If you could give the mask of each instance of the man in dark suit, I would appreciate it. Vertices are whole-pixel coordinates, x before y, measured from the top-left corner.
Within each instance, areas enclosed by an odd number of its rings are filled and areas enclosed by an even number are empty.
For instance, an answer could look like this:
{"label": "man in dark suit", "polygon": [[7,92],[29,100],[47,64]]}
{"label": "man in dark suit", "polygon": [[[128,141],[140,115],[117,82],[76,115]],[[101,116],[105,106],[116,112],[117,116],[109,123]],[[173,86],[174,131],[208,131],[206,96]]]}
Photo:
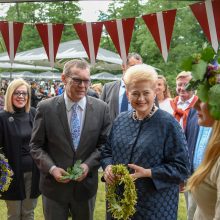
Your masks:
{"label": "man in dark suit", "polygon": [[42,97],[39,93],[37,95],[37,82],[33,81],[31,83],[31,106],[35,108],[36,108],[39,101],[41,101]]}
{"label": "man in dark suit", "polygon": [[[100,100],[86,95],[90,82],[90,72],[88,64],[84,61],[78,60],[73,60],[66,63],[61,77],[65,87],[65,91],[62,95],[40,102],[38,106],[30,144],[31,148],[31,154],[41,172],[40,189],[43,195],[43,205],[44,215],[46,220],[67,220],[69,210],[74,220],[92,220],[96,193],[98,184],[98,169],[100,165],[100,146],[105,143],[110,124],[110,118],[107,104]],[[82,162],[83,173],[76,181],[64,180],[61,177],[67,174],[65,170],[73,165],[79,158]]]}
{"label": "man in dark suit", "polygon": [[[125,87],[123,79],[125,72],[128,68],[137,64],[141,64],[143,63],[142,58],[139,54],[135,53],[129,53],[127,58],[126,65],[122,65],[123,75],[121,80],[108,83],[107,83],[104,85],[102,93],[100,99],[107,103],[109,105],[111,121],[112,121],[116,118],[119,113],[123,111],[121,107],[123,98],[123,94],[125,93]],[[128,105],[126,110],[128,110],[132,108],[130,107],[132,106]]]}

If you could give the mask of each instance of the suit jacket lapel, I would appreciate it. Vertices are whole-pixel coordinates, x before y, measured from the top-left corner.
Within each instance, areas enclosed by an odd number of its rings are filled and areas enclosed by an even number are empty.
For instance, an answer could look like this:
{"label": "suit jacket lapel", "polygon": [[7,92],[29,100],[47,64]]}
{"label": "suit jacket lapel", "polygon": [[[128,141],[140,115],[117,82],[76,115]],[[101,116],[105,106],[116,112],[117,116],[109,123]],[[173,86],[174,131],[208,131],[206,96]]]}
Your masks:
{"label": "suit jacket lapel", "polygon": [[113,96],[115,100],[114,99],[115,107],[114,105],[115,114],[115,118],[119,113],[119,97],[120,85],[120,81],[118,81],[114,84],[113,89]]}
{"label": "suit jacket lapel", "polygon": [[92,99],[89,99],[91,98],[87,96],[86,99],[87,100],[86,103],[85,116],[83,125],[81,133],[79,145],[77,149],[77,151],[79,151],[81,147],[82,141],[83,139],[84,141],[84,137],[88,135],[88,128],[91,122],[91,118],[95,117],[94,116],[93,110],[94,111]]}
{"label": "suit jacket lapel", "polygon": [[62,125],[64,131],[67,137],[67,138],[69,141],[72,148],[73,149],[74,149],[71,136],[70,130],[67,117],[66,111],[65,100],[64,102],[64,97],[63,95],[58,97],[57,108],[57,113]]}

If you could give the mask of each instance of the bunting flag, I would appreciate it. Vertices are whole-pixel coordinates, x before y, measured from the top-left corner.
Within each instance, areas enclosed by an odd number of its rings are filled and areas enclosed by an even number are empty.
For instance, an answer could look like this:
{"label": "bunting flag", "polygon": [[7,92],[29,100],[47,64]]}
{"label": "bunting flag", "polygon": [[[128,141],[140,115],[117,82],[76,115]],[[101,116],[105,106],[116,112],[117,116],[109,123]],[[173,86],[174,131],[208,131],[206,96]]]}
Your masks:
{"label": "bunting flag", "polygon": [[11,66],[14,61],[14,60],[17,50],[20,40],[24,24],[19,22],[12,22],[0,21],[0,30],[2,34],[3,39],[6,46],[10,61],[11,64]]}
{"label": "bunting flag", "polygon": [[78,23],[73,25],[84,47],[92,65],[94,65],[98,51],[103,26],[103,22],[87,22],[85,23]]}
{"label": "bunting flag", "polygon": [[190,7],[194,15],[200,24],[200,25],[204,32],[207,38],[211,43],[213,48],[217,53],[218,49],[218,42],[220,39],[220,1],[218,0],[208,0],[206,1],[201,3],[197,3],[192,5],[190,5]]}
{"label": "bunting flag", "polygon": [[40,36],[45,49],[47,55],[51,66],[53,69],[58,49],[62,34],[63,28],[64,28],[64,24],[60,24],[42,23],[38,23],[40,24],[36,24],[36,27]]}
{"label": "bunting flag", "polygon": [[124,64],[126,65],[127,56],[128,54],[131,40],[134,26],[135,20],[135,18],[129,18],[125,19],[120,19],[108,21],[105,21],[104,24],[106,28],[107,32],[108,32],[116,48],[122,59]]}
{"label": "bunting flag", "polygon": [[175,19],[176,15],[176,9],[173,10],[165,11],[147,15],[143,15],[142,17],[144,21],[151,33],[157,45],[160,50],[165,61],[166,62],[168,57],[168,53],[170,46]]}

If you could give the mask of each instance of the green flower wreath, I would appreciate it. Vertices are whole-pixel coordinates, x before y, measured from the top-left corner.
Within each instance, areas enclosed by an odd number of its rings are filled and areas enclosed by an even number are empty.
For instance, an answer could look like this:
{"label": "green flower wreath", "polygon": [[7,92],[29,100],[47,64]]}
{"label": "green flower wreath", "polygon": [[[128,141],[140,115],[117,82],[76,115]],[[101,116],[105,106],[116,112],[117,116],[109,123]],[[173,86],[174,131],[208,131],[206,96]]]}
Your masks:
{"label": "green flower wreath", "polygon": [[10,167],[8,163],[8,161],[3,154],[0,154],[0,191],[2,192],[7,191],[9,187],[12,180],[13,172]]}
{"label": "green flower wreath", "polygon": [[106,197],[109,204],[109,210],[112,214],[112,216],[116,219],[128,220],[131,216],[133,216],[136,211],[135,206],[137,202],[137,195],[136,188],[134,182],[134,181],[130,175],[128,170],[124,165],[120,164],[118,165],[113,165],[112,167],[112,171],[115,176],[117,176],[116,180],[113,185],[108,185],[107,190]]}
{"label": "green flower wreath", "polygon": [[207,102],[209,107],[210,113],[214,119],[219,120],[220,120],[220,69],[217,64],[212,64],[210,63],[217,62],[217,57],[214,52],[213,49],[209,48],[205,48],[200,54],[195,54],[193,55],[183,62],[182,68],[187,71],[191,71],[192,73],[192,79],[185,89],[190,90],[197,90],[197,94],[199,98],[202,102]]}

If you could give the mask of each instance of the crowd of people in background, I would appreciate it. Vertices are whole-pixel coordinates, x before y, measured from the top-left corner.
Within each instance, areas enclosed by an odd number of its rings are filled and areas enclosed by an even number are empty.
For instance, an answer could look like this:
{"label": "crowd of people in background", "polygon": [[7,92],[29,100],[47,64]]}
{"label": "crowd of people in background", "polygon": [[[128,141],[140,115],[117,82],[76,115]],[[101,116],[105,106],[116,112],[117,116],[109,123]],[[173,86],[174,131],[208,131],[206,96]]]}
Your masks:
{"label": "crowd of people in background", "polygon": [[[38,81],[32,80],[34,81],[27,81],[27,82],[31,87],[31,106],[36,108],[39,101],[56,96],[63,94],[64,90],[64,84],[60,81]],[[90,85],[89,92],[89,96],[91,93],[91,96],[99,98],[101,95],[103,86],[102,83],[94,83]],[[0,110],[2,110],[4,105],[4,96],[6,92],[8,85],[10,82],[10,80],[3,80],[1,81],[0,92]]]}
{"label": "crowd of people in background", "polygon": [[[122,65],[123,74],[121,80],[104,84],[100,83],[91,84],[89,65],[83,60],[74,60],[66,63],[59,82],[46,82],[26,81],[19,79],[9,82],[5,80],[1,82],[0,105],[0,144],[14,171],[14,179],[10,189],[0,198],[6,201],[9,219],[33,219],[33,213],[40,191],[43,196],[43,207],[45,220],[67,220],[69,213],[76,220],[92,220],[98,183],[98,169],[101,163],[104,172],[103,177],[106,182],[106,191],[108,184],[112,184],[117,177],[112,173],[112,165],[119,164],[127,164],[138,189],[138,197],[135,215],[130,219],[137,220],[166,219],[173,220],[177,219],[179,192],[184,192],[187,210],[187,220],[203,220],[220,219],[220,200],[219,195],[220,161],[219,119],[210,112],[208,101],[204,102],[198,97],[193,89],[186,89],[193,77],[191,73],[183,71],[176,75],[176,96],[172,97],[165,75],[158,75],[157,71],[152,67],[143,63],[141,56],[136,53],[130,53],[127,58],[127,62]],[[74,164],[77,159],[82,160],[83,173],[75,182],[61,177],[67,174],[66,169]],[[113,219],[110,212],[106,212],[106,220]],[[207,195],[209,200],[209,206],[204,203]],[[16,126],[12,128],[12,121],[16,122]],[[42,177],[39,183],[39,173]],[[23,218],[17,216],[28,216]]]}

